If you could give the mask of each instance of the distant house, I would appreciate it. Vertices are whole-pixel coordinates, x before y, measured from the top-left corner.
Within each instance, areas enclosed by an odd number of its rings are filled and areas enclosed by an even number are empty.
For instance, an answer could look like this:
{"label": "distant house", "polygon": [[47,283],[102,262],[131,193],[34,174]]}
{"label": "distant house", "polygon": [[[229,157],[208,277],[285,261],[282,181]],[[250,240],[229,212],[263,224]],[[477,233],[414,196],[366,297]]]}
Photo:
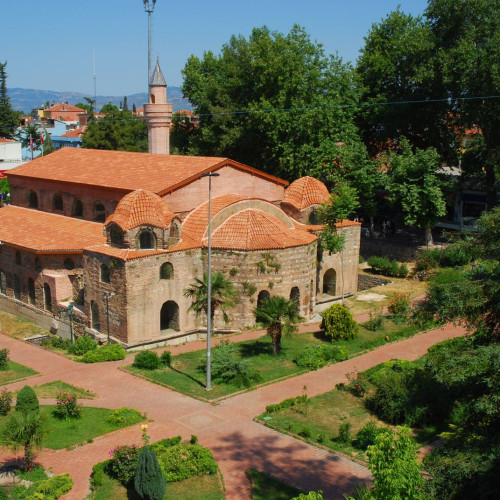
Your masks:
{"label": "distant house", "polygon": [[63,134],[58,136],[52,135],[51,137],[53,145],[55,150],[58,150],[64,147],[69,147],[78,148],[82,146],[82,139],[87,130],[87,126],[86,126],[71,130]]}
{"label": "distant house", "polygon": [[21,165],[21,164],[25,163],[22,158],[22,152],[21,143],[18,141],[10,139],[0,137],[0,179],[4,177],[4,172],[10,169]]}
{"label": "distant house", "polygon": [[42,109],[38,110],[38,114],[40,119],[44,122],[48,122],[51,120],[55,120],[67,122],[79,122],[79,115],[86,114],[86,112],[84,109],[73,106],[66,103],[61,103],[46,109]]}

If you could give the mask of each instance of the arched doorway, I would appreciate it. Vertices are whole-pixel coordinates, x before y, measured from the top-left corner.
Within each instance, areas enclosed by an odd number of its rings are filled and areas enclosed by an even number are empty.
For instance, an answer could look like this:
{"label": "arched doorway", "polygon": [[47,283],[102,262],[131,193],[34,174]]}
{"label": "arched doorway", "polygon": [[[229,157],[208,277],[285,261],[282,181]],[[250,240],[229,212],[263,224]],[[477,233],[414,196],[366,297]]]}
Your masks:
{"label": "arched doorway", "polygon": [[323,279],[323,294],[327,294],[332,296],[336,296],[336,272],[332,267],[325,272]]}
{"label": "arched doorway", "polygon": [[91,328],[95,330],[100,331],[100,330],[99,309],[97,304],[95,301],[91,301]]}
{"label": "arched doorway", "polygon": [[52,309],[51,291],[50,287],[46,282],[44,285],[44,307],[47,311],[51,311]]}
{"label": "arched doorway", "polygon": [[29,304],[34,305],[35,305],[35,286],[34,282],[32,278],[29,278],[28,283],[28,298]]}
{"label": "arched doorway", "polygon": [[38,200],[37,193],[34,191],[30,191],[29,196],[29,207],[32,208],[38,208]]}
{"label": "arched doorway", "polygon": [[106,213],[104,205],[99,202],[94,205],[94,221],[99,222],[105,222],[106,218]]}
{"label": "arched doorway", "polygon": [[160,328],[163,332],[163,330],[170,330],[179,331],[179,307],[176,302],[172,301],[168,301],[163,304],[161,309],[160,318]]}
{"label": "arched doorway", "polygon": [[4,272],[2,271],[0,271],[0,293],[4,295],[6,295],[6,284],[7,286],[6,276]]}
{"label": "arched doorway", "polygon": [[296,305],[297,312],[299,312],[300,308],[300,292],[299,287],[293,287],[291,290],[290,295],[290,299],[291,301],[295,301]]}
{"label": "arched doorway", "polygon": [[21,300],[21,288],[19,276],[16,274],[14,274],[13,279],[14,298],[18,300]]}
{"label": "arched doorway", "polygon": [[266,290],[263,290],[259,292],[257,302],[257,308],[260,308],[264,302],[270,299],[270,292]]}

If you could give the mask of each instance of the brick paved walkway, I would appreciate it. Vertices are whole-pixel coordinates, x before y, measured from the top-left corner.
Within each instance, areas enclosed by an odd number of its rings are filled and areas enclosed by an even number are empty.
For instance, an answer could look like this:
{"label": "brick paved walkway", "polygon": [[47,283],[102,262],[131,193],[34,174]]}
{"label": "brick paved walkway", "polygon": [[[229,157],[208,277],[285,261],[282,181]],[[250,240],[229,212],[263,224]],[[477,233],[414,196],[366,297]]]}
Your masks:
{"label": "brick paved walkway", "polygon": [[[249,498],[247,482],[244,471],[252,466],[305,490],[323,489],[326,499],[343,499],[342,495],[358,483],[370,479],[369,470],[341,456],[330,453],[269,429],[252,421],[255,416],[263,412],[268,404],[301,394],[305,384],[310,397],[332,389],[336,384],[345,380],[345,374],[355,369],[363,370],[381,362],[397,357],[412,360],[424,354],[430,346],[443,340],[465,334],[463,329],[451,325],[398,342],[384,345],[361,356],[228,399],[216,405],[201,402],[122,372],[116,368],[132,361],[130,357],[120,362],[88,365],[73,362],[54,353],[0,334],[0,348],[9,348],[11,360],[33,367],[40,375],[6,386],[10,390],[16,390],[26,384],[37,385],[50,381],[59,380],[93,391],[99,396],[93,400],[81,400],[84,405],[112,408],[127,406],[146,413],[152,421],[148,429],[153,441],[179,434],[186,438],[195,433],[203,445],[211,449],[224,475],[228,500]],[[47,468],[52,467],[55,473],[70,472],[75,482],[74,488],[65,498],[69,500],[83,500],[89,493],[89,475],[94,464],[108,458],[109,451],[117,445],[140,443],[140,426],[136,425],[96,439],[92,443],[72,450],[42,451],[37,459]],[[197,342],[169,348],[175,354],[204,347],[204,343]],[[264,332],[247,332],[233,337],[233,342],[259,337]],[[10,453],[1,452],[0,461],[13,457]],[[305,325],[302,329],[317,329],[317,325]]]}

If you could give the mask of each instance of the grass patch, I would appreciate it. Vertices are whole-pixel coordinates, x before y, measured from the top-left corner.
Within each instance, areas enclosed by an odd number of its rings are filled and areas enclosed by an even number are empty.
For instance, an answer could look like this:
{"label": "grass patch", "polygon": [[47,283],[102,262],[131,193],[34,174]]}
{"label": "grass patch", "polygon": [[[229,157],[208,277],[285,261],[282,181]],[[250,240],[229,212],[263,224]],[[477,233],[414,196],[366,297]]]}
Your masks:
{"label": "grass patch", "polygon": [[303,492],[253,468],[245,472],[251,484],[250,498],[253,500],[288,500],[297,496]]}
{"label": "grass patch", "polygon": [[[41,414],[46,415],[47,419],[46,426],[49,430],[44,439],[42,447],[52,449],[62,449],[88,442],[96,437],[137,423],[145,420],[144,416],[138,417],[133,421],[124,424],[108,422],[108,417],[114,410],[102,408],[98,408],[82,407],[81,419],[75,419],[61,420],[53,416],[54,405],[45,405],[40,407]],[[0,436],[9,417],[9,416],[0,417]]]}
{"label": "grass patch", "polygon": [[17,339],[22,339],[37,335],[49,335],[49,331],[37,325],[30,320],[23,317],[16,316],[0,310],[0,315],[2,328],[2,332]]}
{"label": "grass patch", "polygon": [[0,370],[0,385],[9,384],[18,380],[21,380],[34,375],[38,374],[38,372],[27,366],[20,364],[14,362],[9,360],[7,363],[7,368],[4,370]]}
{"label": "grass patch", "polygon": [[[168,483],[166,493],[162,500],[223,500],[225,497],[220,484],[219,476],[217,475],[194,476],[184,481],[172,483]],[[137,494],[133,488],[126,488],[117,480],[104,473],[101,484],[95,488],[90,497],[91,500],[143,500]]]}
{"label": "grass patch", "polygon": [[[422,329],[417,326],[413,325],[397,325],[387,319],[382,329],[374,332],[360,326],[359,331],[359,336],[353,340],[332,342],[324,337],[323,332],[295,334],[282,338],[282,351],[277,357],[272,354],[271,338],[267,335],[257,339],[236,343],[236,356],[240,359],[247,359],[251,361],[252,368],[258,372],[261,378],[261,383],[269,383],[281,378],[297,375],[306,371],[295,364],[294,358],[308,346],[321,344],[346,346],[351,356],[376,347],[387,342],[386,337],[391,341],[408,337],[417,333]],[[194,397],[212,400],[229,395],[245,389],[240,386],[213,382],[211,392],[206,392],[205,387],[206,375],[202,368],[206,355],[205,350],[184,353],[173,357],[171,367],[164,367],[154,370],[143,370],[130,365],[125,368],[131,372],[138,374],[153,382],[165,385],[184,394]]]}
{"label": "grass patch", "polygon": [[63,392],[76,395],[78,399],[92,399],[96,397],[96,394],[92,392],[82,388],[77,387],[59,380],[40,385],[36,385],[32,387],[34,391],[39,398],[57,398],[57,395],[61,392]]}

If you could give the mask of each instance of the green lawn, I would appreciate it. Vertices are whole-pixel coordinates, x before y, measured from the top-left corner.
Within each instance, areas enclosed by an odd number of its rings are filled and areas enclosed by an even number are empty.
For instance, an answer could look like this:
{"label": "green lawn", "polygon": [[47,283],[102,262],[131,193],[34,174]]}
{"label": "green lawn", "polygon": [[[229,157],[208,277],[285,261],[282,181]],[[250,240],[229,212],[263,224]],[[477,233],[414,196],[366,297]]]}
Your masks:
{"label": "green lawn", "polygon": [[36,385],[32,387],[34,391],[39,398],[56,398],[59,393],[63,392],[76,395],[78,399],[92,399],[97,395],[85,389],[73,386],[62,381],[58,380],[40,385],[41,386]]}
{"label": "green lawn", "polygon": [[[194,476],[184,481],[178,482],[168,483],[166,493],[162,500],[223,500],[225,497],[221,487],[218,475],[206,475],[204,476]],[[133,488],[126,488],[116,479],[112,478],[105,473],[103,477],[102,484],[96,487],[90,497],[91,500],[141,500]]]}
{"label": "green lawn", "polygon": [[299,495],[301,491],[255,469],[248,469],[246,474],[251,484],[251,489],[250,498],[253,500],[289,500]]}
{"label": "green lawn", "polygon": [[7,368],[4,370],[0,370],[0,385],[10,384],[10,383],[38,374],[36,371],[28,367],[14,362],[9,360],[7,363]]}
{"label": "green lawn", "polygon": [[[56,449],[62,449],[76,445],[83,444],[96,437],[137,423],[145,420],[144,417],[138,417],[124,424],[115,424],[109,423],[107,419],[113,410],[102,408],[98,408],[82,407],[82,417],[78,419],[61,420],[53,416],[52,411],[56,407],[52,405],[40,406],[41,414],[47,416],[46,426],[49,430],[44,439],[43,444],[43,448]],[[9,416],[0,417],[0,434],[1,434]],[[140,431],[138,428],[138,436],[140,436]]]}
{"label": "green lawn", "polygon": [[18,339],[22,339],[37,335],[45,335],[49,334],[49,331],[40,327],[27,318],[13,315],[4,311],[0,311],[0,316],[2,328],[2,332]]}
{"label": "green lawn", "polygon": [[[295,334],[284,337],[282,341],[282,351],[277,357],[272,354],[271,338],[267,335],[255,340],[237,343],[237,356],[242,359],[251,360],[251,367],[260,374],[262,384],[272,382],[280,378],[294,376],[305,371],[294,363],[293,359],[308,345],[317,344],[332,343],[320,332],[313,333]],[[125,368],[132,372],[142,375],[151,381],[171,388],[187,395],[199,398],[211,400],[226,396],[245,389],[235,385],[212,382],[212,390],[208,393],[205,388],[206,375],[202,368],[203,363],[206,357],[206,350],[200,350],[179,355],[173,357],[171,368],[166,367],[155,370],[138,369],[131,365]],[[360,325],[360,334],[356,339],[349,341],[340,341],[336,344],[347,346],[350,357],[387,342],[384,337],[389,336],[390,341],[416,334],[420,329],[416,326],[395,325],[391,320],[385,320],[383,329],[375,332],[370,331]]]}

